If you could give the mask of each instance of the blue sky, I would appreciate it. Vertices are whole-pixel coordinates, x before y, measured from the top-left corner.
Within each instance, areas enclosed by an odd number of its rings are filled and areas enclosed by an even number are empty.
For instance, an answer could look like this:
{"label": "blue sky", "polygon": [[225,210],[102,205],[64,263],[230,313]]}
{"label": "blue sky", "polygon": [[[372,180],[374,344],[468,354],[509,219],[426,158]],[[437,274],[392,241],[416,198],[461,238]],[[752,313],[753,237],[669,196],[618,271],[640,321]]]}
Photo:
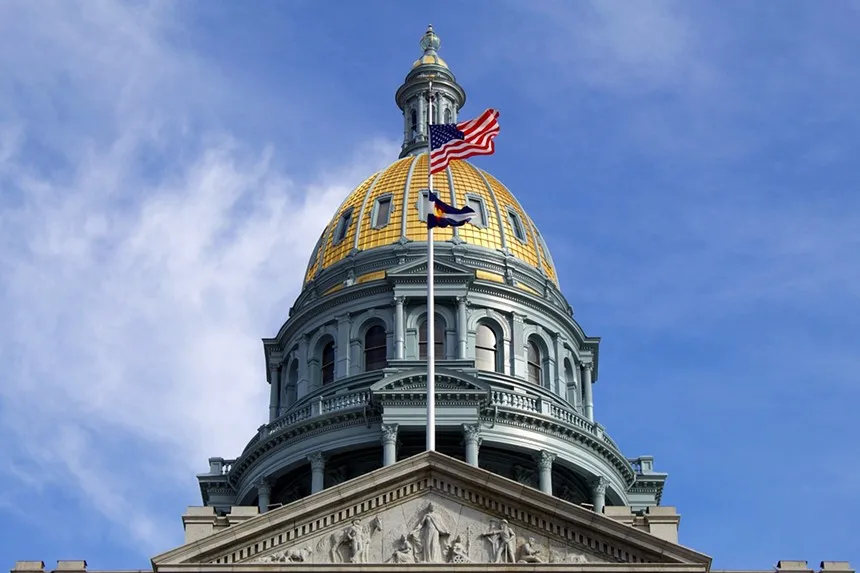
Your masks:
{"label": "blue sky", "polygon": [[551,245],[563,288],[587,334],[603,337],[595,413],[627,455],[653,454],[658,470],[671,473],[663,502],[680,508],[682,543],[713,556],[715,568],[768,569],[779,559],[860,561],[856,517],[860,512],[860,432],[857,425],[860,317],[860,202],[855,158],[860,132],[859,8],[850,2],[537,2],[489,1],[416,3],[372,2],[88,2],[7,0],[0,5],[0,358],[4,367],[0,400],[0,567],[21,560],[87,559],[92,569],[147,568],[150,556],[182,543],[181,512],[200,501],[193,473],[205,470],[208,455],[235,456],[267,415],[267,388],[259,339],[276,333],[297,293],[311,244],[343,196],[368,175],[396,158],[403,126],[392,96],[419,52],[417,42],[430,21],[443,39],[442,52],[470,97],[464,118],[492,105],[502,111],[496,156],[477,160],[516,193]]}

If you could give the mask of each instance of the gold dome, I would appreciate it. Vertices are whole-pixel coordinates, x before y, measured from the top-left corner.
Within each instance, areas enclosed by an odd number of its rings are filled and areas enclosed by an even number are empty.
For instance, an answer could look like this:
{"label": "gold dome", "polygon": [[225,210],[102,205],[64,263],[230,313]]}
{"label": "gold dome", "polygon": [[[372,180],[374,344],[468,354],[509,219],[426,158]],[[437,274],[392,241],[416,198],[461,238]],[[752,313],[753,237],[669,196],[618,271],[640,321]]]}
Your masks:
{"label": "gold dome", "polygon": [[[427,229],[418,212],[419,192],[427,187],[427,154],[404,157],[369,177],[348,196],[324,231],[311,257],[305,279],[309,282],[315,274],[347,258],[353,250],[361,251],[397,243],[402,237],[415,241],[426,241]],[[557,276],[548,250],[537,228],[508,189],[491,175],[465,161],[453,161],[445,172],[434,175],[434,190],[442,200],[456,206],[470,205],[483,211],[476,220],[484,225],[467,224],[456,229],[448,228],[436,229],[433,236],[436,242],[452,240],[455,232],[464,243],[494,250],[506,249],[520,261],[543,272],[555,283]],[[480,278],[494,280],[487,273],[478,272]],[[357,277],[359,283],[363,277]]]}

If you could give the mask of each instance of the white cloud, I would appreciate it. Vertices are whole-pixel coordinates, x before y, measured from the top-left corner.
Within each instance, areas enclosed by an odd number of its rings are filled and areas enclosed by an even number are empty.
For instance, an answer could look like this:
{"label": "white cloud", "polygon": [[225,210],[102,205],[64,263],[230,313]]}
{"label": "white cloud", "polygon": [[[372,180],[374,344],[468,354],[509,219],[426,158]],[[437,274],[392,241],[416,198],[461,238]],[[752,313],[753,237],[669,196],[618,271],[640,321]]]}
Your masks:
{"label": "white cloud", "polygon": [[[0,52],[4,69],[0,108],[17,121],[0,127],[0,277],[0,314],[3,318],[0,351],[5,370],[0,392],[0,441],[11,466],[0,470],[22,492],[68,483],[88,506],[119,525],[144,555],[159,551],[180,532],[176,515],[162,515],[147,508],[166,492],[194,488],[192,473],[205,470],[208,455],[236,455],[267,415],[267,390],[260,338],[275,333],[297,291],[314,241],[344,195],[372,171],[396,158],[397,147],[389,141],[374,141],[320,176],[289,177],[276,166],[285,150],[237,140],[226,131],[198,132],[188,128],[194,102],[215,108],[229,99],[229,88],[207,72],[205,63],[171,48],[160,33],[178,22],[161,4],[57,3],[52,8],[7,2],[0,9]],[[54,106],[73,106],[77,119],[50,118]],[[19,62],[11,59],[11,44],[28,46]],[[17,504],[7,496],[0,505]]]}

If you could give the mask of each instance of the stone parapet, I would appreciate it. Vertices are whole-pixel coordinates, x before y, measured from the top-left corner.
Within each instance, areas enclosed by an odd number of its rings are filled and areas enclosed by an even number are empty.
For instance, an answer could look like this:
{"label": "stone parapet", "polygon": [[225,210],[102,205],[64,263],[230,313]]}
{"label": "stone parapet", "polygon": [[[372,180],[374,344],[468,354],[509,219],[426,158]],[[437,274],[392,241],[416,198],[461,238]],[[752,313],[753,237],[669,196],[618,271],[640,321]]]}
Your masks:
{"label": "stone parapet", "polygon": [[667,506],[651,506],[642,514],[634,513],[629,506],[606,506],[603,510],[604,515],[624,524],[649,533],[657,537],[673,543],[678,543],[678,531],[681,516],[677,512],[675,507]]}

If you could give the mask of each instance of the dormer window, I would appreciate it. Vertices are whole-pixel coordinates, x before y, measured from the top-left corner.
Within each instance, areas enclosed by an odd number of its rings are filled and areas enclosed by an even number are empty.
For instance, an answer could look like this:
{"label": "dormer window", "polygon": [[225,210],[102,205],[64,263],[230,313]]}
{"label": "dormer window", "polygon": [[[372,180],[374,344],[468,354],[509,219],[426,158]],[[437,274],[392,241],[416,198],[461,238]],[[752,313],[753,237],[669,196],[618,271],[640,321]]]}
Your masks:
{"label": "dormer window", "polygon": [[346,238],[352,219],[352,209],[350,208],[342,214],[338,222],[335,232],[333,244],[337,244],[341,242]]}
{"label": "dormer window", "polygon": [[372,214],[372,227],[376,229],[384,227],[389,223],[392,210],[392,196],[389,195],[380,197],[375,202]]}
{"label": "dormer window", "polygon": [[486,228],[487,224],[486,212],[482,198],[474,195],[466,195],[466,205],[474,210],[478,215],[471,220],[471,224]]}
{"label": "dormer window", "polygon": [[508,216],[511,227],[514,235],[519,241],[523,242],[527,242],[525,230],[521,220],[519,214],[511,209],[508,209]]}

